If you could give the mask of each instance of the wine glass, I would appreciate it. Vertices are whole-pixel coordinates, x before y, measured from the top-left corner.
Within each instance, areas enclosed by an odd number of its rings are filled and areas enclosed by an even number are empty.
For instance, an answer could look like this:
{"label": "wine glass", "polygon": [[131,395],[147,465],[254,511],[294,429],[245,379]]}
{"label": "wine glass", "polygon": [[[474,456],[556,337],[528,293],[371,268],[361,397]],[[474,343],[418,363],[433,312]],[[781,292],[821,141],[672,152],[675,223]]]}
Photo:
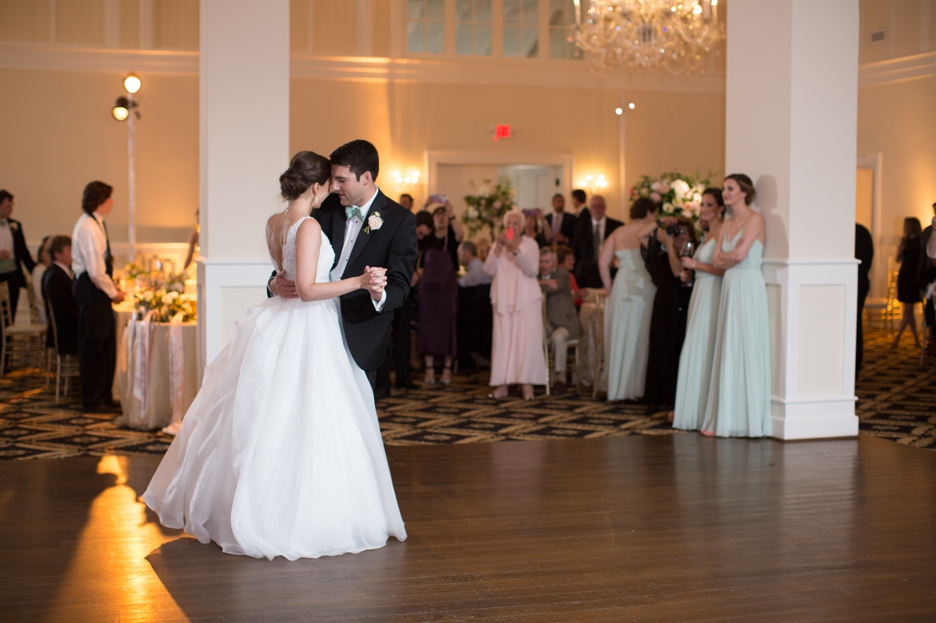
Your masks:
{"label": "wine glass", "polygon": [[[680,252],[680,257],[692,257],[695,250],[695,243],[691,240],[686,240],[681,247]],[[682,283],[683,287],[692,287],[694,284],[694,271],[690,271],[690,278]]]}

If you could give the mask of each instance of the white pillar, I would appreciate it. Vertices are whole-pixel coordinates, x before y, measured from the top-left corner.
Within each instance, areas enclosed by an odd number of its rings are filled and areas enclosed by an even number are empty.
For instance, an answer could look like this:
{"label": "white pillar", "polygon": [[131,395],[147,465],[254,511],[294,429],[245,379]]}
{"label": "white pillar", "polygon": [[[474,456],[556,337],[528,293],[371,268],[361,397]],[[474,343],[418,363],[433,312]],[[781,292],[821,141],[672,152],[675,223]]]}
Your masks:
{"label": "white pillar", "polygon": [[857,276],[854,241],[859,0],[732,0],[728,14],[726,101],[726,173],[744,172],[754,179],[758,194],[756,205],[767,220],[765,267],[771,316],[773,376],[772,406],[773,436],[784,440],[858,435],[854,388]]}
{"label": "white pillar", "polygon": [[264,227],[269,216],[283,206],[277,201],[279,175],[287,168],[289,155],[289,0],[200,0],[200,247],[204,262],[199,265],[199,326],[202,364],[212,361],[233,336],[234,322],[245,314],[246,309],[263,301],[271,266],[265,244]]}

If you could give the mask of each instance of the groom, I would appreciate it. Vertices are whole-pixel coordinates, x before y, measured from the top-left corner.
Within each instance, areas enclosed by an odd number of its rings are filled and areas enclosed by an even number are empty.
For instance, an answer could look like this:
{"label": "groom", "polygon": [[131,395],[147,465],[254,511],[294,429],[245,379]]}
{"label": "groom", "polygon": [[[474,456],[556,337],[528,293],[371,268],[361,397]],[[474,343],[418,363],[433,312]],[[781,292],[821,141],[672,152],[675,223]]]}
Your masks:
{"label": "groom", "polygon": [[[418,252],[415,219],[412,213],[384,195],[376,185],[379,167],[378,152],[372,144],[364,140],[354,140],[338,148],[330,155],[333,191],[313,214],[334,247],[336,262],[331,271],[332,281],[360,275],[374,266],[386,269],[386,279],[369,290],[358,290],[340,297],[340,306],[345,335],[352,357],[360,368],[365,371],[374,389],[378,369],[384,364],[389,348],[393,310],[400,307],[407,298]],[[295,283],[275,274],[268,285],[272,294],[288,298],[298,297]]]}

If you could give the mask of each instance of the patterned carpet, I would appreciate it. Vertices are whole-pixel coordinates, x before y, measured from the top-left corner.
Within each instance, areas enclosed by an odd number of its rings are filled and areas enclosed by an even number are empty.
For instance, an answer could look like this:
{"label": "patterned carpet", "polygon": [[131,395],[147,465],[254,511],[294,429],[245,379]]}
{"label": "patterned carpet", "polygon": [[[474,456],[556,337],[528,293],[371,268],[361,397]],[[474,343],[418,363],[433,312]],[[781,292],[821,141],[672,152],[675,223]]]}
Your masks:
{"label": "patterned carpet", "polygon": [[[457,376],[451,386],[434,385],[407,391],[395,390],[392,397],[379,401],[378,408],[383,436],[388,445],[438,444],[612,436],[686,434],[671,429],[663,412],[647,415],[644,405],[591,400],[590,392],[548,397],[540,394],[535,401],[522,401],[517,388],[506,400],[489,400],[486,373]],[[172,438],[161,434],[127,430],[114,426],[114,414],[83,414],[73,396],[54,403],[54,389],[45,389],[46,380],[38,371],[18,370],[0,379],[0,459],[59,458],[111,454],[158,454],[164,452]],[[861,433],[878,436],[908,445],[936,450],[936,369],[931,358],[923,369],[919,367],[919,351],[911,348],[912,339],[905,335],[904,345],[897,352],[889,348],[891,337],[885,330],[875,330],[866,335],[865,366],[857,388]]]}

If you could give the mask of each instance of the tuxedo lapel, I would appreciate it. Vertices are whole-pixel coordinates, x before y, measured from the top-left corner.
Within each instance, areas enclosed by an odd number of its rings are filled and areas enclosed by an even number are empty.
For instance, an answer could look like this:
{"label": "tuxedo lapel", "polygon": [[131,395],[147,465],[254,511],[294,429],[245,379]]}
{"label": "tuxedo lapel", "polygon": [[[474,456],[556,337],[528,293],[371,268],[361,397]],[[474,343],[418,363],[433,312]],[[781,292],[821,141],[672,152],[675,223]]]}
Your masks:
{"label": "tuxedo lapel", "polygon": [[[370,240],[379,234],[379,230],[372,230],[368,233],[364,233],[368,226],[367,220],[365,220],[348,260],[348,266],[352,265]],[[385,196],[382,192],[378,192],[367,215],[367,219],[378,212],[380,216],[385,222],[387,217],[386,212],[387,201]]]}
{"label": "tuxedo lapel", "polygon": [[330,237],[335,255],[335,261],[337,262],[341,255],[344,243],[347,220],[347,216],[342,206],[340,209],[336,210],[332,217],[331,228],[331,233]]}

